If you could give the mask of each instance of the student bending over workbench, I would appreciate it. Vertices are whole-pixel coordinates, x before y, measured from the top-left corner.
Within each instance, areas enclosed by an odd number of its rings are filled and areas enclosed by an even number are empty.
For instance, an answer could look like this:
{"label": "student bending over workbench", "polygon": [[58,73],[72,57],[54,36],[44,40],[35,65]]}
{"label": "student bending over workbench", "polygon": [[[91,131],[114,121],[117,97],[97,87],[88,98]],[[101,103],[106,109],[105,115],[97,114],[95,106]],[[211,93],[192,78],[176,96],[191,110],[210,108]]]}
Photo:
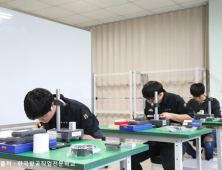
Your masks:
{"label": "student bending over workbench", "polygon": [[[208,111],[208,100],[207,102],[208,97],[206,96],[205,95],[205,86],[201,83],[193,83],[190,88],[190,92],[193,97],[188,103],[197,114],[200,114],[200,110],[204,110],[204,114],[209,114]],[[201,146],[205,148],[205,159],[208,160],[212,160],[214,155],[213,152],[215,147],[216,139],[216,130],[213,130],[211,133],[207,134],[201,136]],[[221,117],[220,104],[218,100],[214,98],[213,99],[211,102],[211,113],[214,114],[214,117]],[[185,151],[195,159],[196,157],[196,152],[193,148],[188,142],[187,145],[187,151]]]}
{"label": "student bending over workbench", "polygon": [[[68,128],[69,126],[69,122],[76,122],[76,128],[79,129],[84,129],[84,139],[102,139],[103,136],[101,131],[99,127],[99,123],[97,119],[94,114],[90,111],[88,107],[78,101],[66,98],[62,95],[60,95],[60,99],[64,101],[68,105],[64,106],[60,106],[61,122],[61,128]],[[51,92],[45,89],[41,88],[36,88],[35,90],[29,91],[25,97],[24,102],[24,109],[26,114],[28,118],[32,120],[39,119],[39,122],[40,120],[42,126],[39,128],[44,128],[47,130],[51,129],[56,128],[56,107],[54,104],[55,95],[52,95]]]}
{"label": "student bending over workbench", "polygon": [[[154,96],[154,92],[157,91],[158,93],[158,101],[159,105],[158,112],[160,118],[168,119],[172,122],[183,122],[184,119],[193,119],[193,110],[185,102],[180,96],[170,93],[166,92],[163,88],[162,84],[156,81],[149,81],[149,82],[145,84],[142,90],[143,97],[146,99],[146,105],[144,113],[147,118],[149,119],[153,119],[155,113],[154,110],[153,104],[155,100]],[[132,156],[131,160],[132,164],[132,170],[142,170],[140,163],[151,157],[156,156],[160,156],[164,170],[175,170],[174,149],[174,144],[172,143],[158,142],[151,141],[145,143],[150,145],[149,146],[149,150]],[[186,149],[186,143],[187,142],[183,143],[183,154],[185,153]]]}

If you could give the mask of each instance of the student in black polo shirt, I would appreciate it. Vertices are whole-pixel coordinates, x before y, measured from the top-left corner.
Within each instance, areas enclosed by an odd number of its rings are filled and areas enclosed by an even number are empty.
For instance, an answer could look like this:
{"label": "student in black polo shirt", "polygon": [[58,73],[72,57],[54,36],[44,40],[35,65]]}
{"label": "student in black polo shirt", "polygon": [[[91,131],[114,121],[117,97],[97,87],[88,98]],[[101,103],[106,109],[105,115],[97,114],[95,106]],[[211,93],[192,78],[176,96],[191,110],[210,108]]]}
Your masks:
{"label": "student in black polo shirt", "polygon": [[[208,102],[209,101],[205,100],[209,98],[203,94],[205,94],[205,86],[201,83],[193,83],[190,88],[190,92],[193,97],[188,103],[193,109],[196,113],[196,114],[200,114],[200,110],[204,110],[204,114],[208,114]],[[210,160],[213,159],[213,152],[215,147],[216,139],[216,130],[213,130],[212,133],[211,133],[204,135],[201,136],[201,144],[205,149],[205,158],[206,160]],[[213,97],[213,101],[211,101],[211,113],[214,114],[214,117],[221,117],[220,104],[218,100],[214,98]],[[188,142],[187,147],[187,153],[193,157],[191,158],[196,158],[196,152],[190,144]]]}
{"label": "student in black polo shirt", "polygon": [[[99,126],[99,123],[97,119],[94,115],[94,114],[90,112],[89,108],[87,107],[83,104],[75,100],[70,99],[66,98],[62,95],[60,95],[60,99],[64,101],[68,105],[64,106],[60,106],[61,122],[61,128],[68,128],[69,126],[69,122],[76,122],[76,128],[79,129],[84,129],[84,139],[102,139],[103,136],[101,131],[98,126]],[[24,109],[26,114],[28,118],[32,120],[37,119],[41,122],[41,128],[45,128],[47,130],[51,129],[56,128],[56,107],[54,104],[55,95],[52,95],[48,90],[41,88],[36,88],[35,90],[29,91],[25,97],[24,102]]]}
{"label": "student in black polo shirt", "polygon": [[[184,101],[180,96],[170,93],[166,92],[163,88],[162,84],[156,81],[149,81],[149,82],[145,84],[142,90],[143,97],[147,100],[146,103],[145,112],[144,110],[145,116],[149,119],[154,119],[155,110],[153,105],[155,101],[154,94],[155,91],[159,92],[158,93],[158,100],[159,104],[158,113],[160,117],[161,118],[168,119],[172,122],[183,122],[184,119],[193,119],[193,111]],[[132,170],[142,170],[140,163],[153,156],[160,156],[164,170],[175,170],[174,151],[174,144],[172,143],[156,142],[145,142],[150,145],[149,146],[149,150],[146,151],[133,156],[132,156],[131,160],[132,164]],[[185,153],[186,149],[186,143],[187,142],[183,143],[183,154]]]}

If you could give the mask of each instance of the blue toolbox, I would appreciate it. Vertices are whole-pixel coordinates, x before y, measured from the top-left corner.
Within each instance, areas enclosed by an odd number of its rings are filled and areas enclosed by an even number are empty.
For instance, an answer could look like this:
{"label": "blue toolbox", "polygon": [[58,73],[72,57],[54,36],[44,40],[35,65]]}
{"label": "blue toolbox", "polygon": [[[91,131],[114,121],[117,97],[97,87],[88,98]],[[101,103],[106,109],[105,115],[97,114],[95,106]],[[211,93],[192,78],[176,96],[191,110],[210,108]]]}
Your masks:
{"label": "blue toolbox", "polygon": [[148,129],[152,129],[152,125],[150,122],[149,124],[135,125],[120,125],[120,130],[133,131],[143,130]]}
{"label": "blue toolbox", "polygon": [[[33,150],[33,142],[29,142],[31,143],[27,143],[16,145],[10,144],[0,143],[0,152],[12,153],[15,154],[24,152]],[[52,146],[57,144],[57,139],[49,139],[49,146]]]}

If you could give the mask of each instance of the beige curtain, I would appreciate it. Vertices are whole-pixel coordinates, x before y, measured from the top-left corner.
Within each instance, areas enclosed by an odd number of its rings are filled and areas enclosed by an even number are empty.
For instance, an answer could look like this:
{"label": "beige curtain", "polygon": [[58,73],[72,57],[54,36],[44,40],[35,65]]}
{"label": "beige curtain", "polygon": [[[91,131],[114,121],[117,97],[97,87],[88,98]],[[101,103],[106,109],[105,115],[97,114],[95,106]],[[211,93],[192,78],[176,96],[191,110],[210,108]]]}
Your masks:
{"label": "beige curtain", "polygon": [[[92,32],[93,72],[94,74],[119,73],[133,71],[151,71],[158,70],[181,69],[199,67],[207,68],[207,54],[206,50],[207,38],[206,39],[207,9],[206,5],[198,7],[160,14],[134,19],[117,22],[91,27]],[[129,97],[129,76],[106,76],[97,78],[97,105],[97,109],[102,110],[130,110]],[[170,92],[178,94],[187,102],[190,96],[189,89],[190,85],[194,82],[194,71],[189,72],[157,73],[148,75],[148,80],[156,80],[162,83],[165,89]],[[131,114],[118,114],[108,113],[106,114],[97,114],[100,124],[112,124],[114,119],[125,118],[129,118]],[[140,78],[138,75],[138,97],[141,97]],[[138,109],[142,111],[141,106],[141,99],[137,99]],[[200,72],[200,82],[202,82],[202,72]]]}

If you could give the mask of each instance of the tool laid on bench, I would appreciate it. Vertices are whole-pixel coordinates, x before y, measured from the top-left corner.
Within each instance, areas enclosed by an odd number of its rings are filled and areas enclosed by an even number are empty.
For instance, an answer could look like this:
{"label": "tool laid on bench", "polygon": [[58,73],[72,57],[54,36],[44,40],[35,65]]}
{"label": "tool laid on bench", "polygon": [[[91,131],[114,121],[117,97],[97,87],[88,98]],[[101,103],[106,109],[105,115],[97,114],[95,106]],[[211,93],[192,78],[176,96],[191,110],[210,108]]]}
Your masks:
{"label": "tool laid on bench", "polygon": [[197,129],[202,129],[203,128],[202,125],[202,121],[200,120],[183,120],[182,126],[188,127],[189,128],[193,127],[197,127]]}
{"label": "tool laid on bench", "polygon": [[109,141],[105,142],[106,150],[109,151],[120,151],[121,149],[121,142],[107,142]]}

